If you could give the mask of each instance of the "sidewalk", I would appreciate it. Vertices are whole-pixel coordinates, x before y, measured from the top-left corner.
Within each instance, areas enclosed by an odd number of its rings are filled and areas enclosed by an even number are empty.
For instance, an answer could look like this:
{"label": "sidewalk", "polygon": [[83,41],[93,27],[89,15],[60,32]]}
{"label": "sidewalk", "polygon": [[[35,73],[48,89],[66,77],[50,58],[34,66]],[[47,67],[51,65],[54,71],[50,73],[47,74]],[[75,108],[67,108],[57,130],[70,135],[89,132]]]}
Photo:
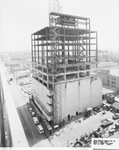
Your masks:
{"label": "sidewalk", "polygon": [[18,83],[16,83],[13,81],[12,81],[9,86],[10,88],[10,90],[14,99],[14,101],[16,108],[20,107],[26,104],[27,102],[27,101],[23,95],[20,88],[17,84]]}
{"label": "sidewalk", "polygon": [[4,98],[6,102],[6,109],[8,113],[9,122],[11,133],[13,145],[13,147],[29,147],[24,131],[19,117],[13,101],[13,98],[10,91],[9,86],[6,80],[5,73],[5,68],[4,66],[0,64],[0,68],[2,80],[4,92]]}

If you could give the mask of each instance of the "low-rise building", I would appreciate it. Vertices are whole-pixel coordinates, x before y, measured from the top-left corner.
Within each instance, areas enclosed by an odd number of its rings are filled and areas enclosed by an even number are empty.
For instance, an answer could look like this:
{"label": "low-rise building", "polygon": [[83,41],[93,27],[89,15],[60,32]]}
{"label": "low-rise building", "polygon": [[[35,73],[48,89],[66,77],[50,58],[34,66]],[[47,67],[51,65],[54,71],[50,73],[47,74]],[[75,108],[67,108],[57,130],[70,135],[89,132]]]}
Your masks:
{"label": "low-rise building", "polygon": [[113,69],[111,68],[115,69],[113,68],[119,68],[119,67],[118,63],[113,62],[108,60],[103,60],[98,63],[98,67],[99,71],[101,69],[107,68],[105,69]]}
{"label": "low-rise building", "polygon": [[119,89],[119,69],[101,69],[99,73],[99,77],[101,78],[102,82],[102,84],[107,85],[111,87],[115,87],[115,88]]}

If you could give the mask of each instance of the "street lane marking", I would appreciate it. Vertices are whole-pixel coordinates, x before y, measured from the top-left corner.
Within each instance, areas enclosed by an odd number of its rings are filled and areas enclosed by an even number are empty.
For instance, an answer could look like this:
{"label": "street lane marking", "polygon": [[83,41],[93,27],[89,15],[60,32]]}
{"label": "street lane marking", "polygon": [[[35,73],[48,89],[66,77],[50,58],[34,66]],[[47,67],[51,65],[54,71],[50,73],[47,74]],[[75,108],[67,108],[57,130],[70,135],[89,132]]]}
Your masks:
{"label": "street lane marking", "polygon": [[29,122],[28,118],[25,116],[24,117],[27,122]]}
{"label": "street lane marking", "polygon": [[35,141],[36,139],[36,138],[32,130],[32,134]]}

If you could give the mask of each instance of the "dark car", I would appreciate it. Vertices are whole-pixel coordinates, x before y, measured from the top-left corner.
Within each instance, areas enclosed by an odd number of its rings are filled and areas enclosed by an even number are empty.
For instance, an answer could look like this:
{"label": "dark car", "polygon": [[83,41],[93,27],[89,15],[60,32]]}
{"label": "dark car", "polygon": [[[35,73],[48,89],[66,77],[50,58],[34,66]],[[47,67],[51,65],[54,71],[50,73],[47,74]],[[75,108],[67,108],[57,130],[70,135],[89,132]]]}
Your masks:
{"label": "dark car", "polygon": [[115,119],[119,119],[119,114],[117,113],[113,115],[112,119],[117,120]]}
{"label": "dark car", "polygon": [[98,113],[101,111],[101,108],[99,106],[92,109]]}

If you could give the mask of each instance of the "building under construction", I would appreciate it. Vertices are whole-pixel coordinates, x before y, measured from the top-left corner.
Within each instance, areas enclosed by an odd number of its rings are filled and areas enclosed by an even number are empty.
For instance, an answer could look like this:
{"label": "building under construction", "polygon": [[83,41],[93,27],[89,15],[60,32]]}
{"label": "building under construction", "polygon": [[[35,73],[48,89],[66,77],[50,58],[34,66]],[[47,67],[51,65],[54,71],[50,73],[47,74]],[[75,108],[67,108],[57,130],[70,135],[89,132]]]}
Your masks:
{"label": "building under construction", "polygon": [[[32,49],[32,58],[33,80],[33,93],[34,101],[49,122],[56,124],[68,119],[72,116],[78,115],[80,112],[84,112],[87,108],[99,106],[101,104],[102,96],[102,89],[101,91],[102,86],[101,81],[96,74],[98,58],[97,33],[96,31],[90,31],[90,19],[88,18],[52,12],[49,15],[49,27],[46,27],[36,32],[31,35]],[[92,70],[94,71],[93,76],[92,74]]]}

